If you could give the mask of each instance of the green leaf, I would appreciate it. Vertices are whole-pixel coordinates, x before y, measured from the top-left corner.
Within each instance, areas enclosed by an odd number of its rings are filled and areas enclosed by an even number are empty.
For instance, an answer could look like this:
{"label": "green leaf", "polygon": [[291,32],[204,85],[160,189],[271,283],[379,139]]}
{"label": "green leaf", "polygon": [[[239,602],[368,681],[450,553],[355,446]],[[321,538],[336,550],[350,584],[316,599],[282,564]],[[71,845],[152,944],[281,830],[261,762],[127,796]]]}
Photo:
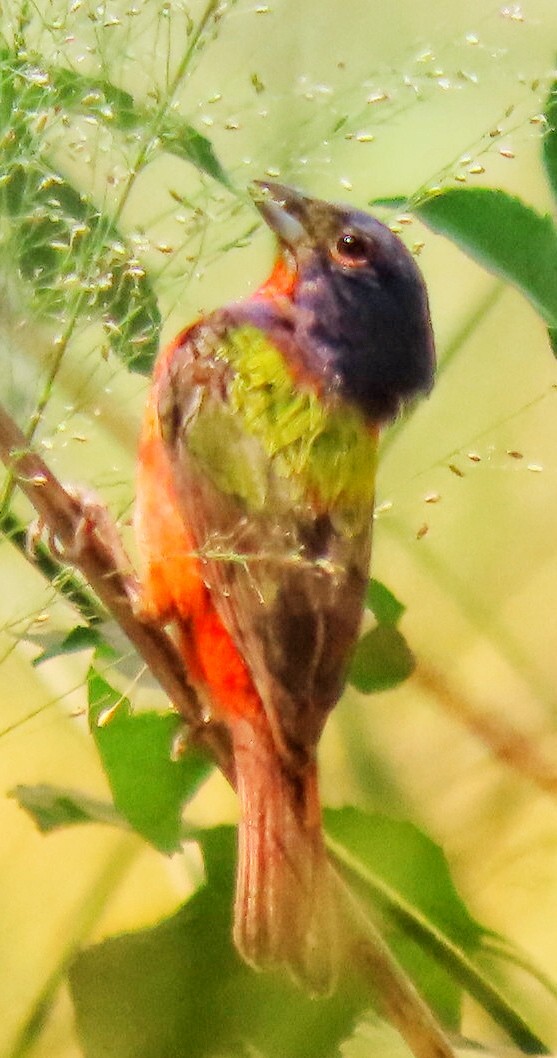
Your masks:
{"label": "green leaf", "polygon": [[376,207],[385,208],[395,210],[401,210],[407,208],[409,200],[407,196],[388,196],[384,197],[379,197],[368,200],[368,205]]}
{"label": "green leaf", "polygon": [[365,634],[358,642],[349,671],[349,681],[358,690],[364,693],[376,693],[394,688],[410,676],[415,666],[415,658],[404,637],[393,624],[381,624]]}
{"label": "green leaf", "polygon": [[326,809],[324,815],[327,836],[332,840],[335,853],[340,848],[356,858],[366,872],[371,870],[380,890],[385,885],[405,903],[411,906],[455,942],[470,951],[476,949],[485,931],[471,916],[454,885],[442,849],[412,823],[365,812],[355,808],[347,807],[340,809]]}
{"label": "green leaf", "polygon": [[[204,853],[207,882],[177,913],[152,928],[106,940],[80,954],[70,970],[70,984],[84,1058],[170,1058],[187,1053],[188,1058],[246,1058],[247,1053],[274,1058],[337,1058],[340,1047],[369,1006],[369,994],[360,994],[346,977],[335,997],[317,1002],[308,998],[277,974],[256,974],[240,960],[231,943],[231,915],[234,882],[235,832],[230,826],[196,832]],[[348,871],[358,891],[388,915],[396,949],[423,991],[448,1020],[457,1023],[459,990],[454,967],[467,967],[467,986],[476,980],[469,959],[484,935],[482,928],[471,918],[455,890],[440,850],[414,827],[349,809],[325,813],[329,844],[343,872]],[[539,1041],[523,1032],[520,1040],[540,1051]],[[504,1027],[518,1030],[522,1023],[509,1015]],[[454,961],[446,965],[446,952],[451,951]],[[427,950],[427,936],[436,938]]]}
{"label": "green leaf", "polygon": [[383,583],[375,579],[370,579],[366,592],[365,603],[366,607],[372,611],[378,623],[381,624],[396,625],[402,616],[406,608]]}
{"label": "green leaf", "polygon": [[208,138],[200,133],[192,126],[171,115],[166,115],[162,122],[160,133],[161,144],[164,150],[191,163],[199,170],[205,173],[229,189],[232,187],[230,179],[216,156],[212,145]]}
{"label": "green leaf", "polygon": [[[50,635],[42,640],[47,644],[40,655],[33,659],[32,664],[36,667],[53,658],[80,652],[92,648],[97,652],[97,656],[108,657],[115,657],[116,653],[108,644],[98,629],[93,626],[78,625],[68,633]],[[37,637],[33,637],[37,642]]]}
{"label": "green leaf", "polygon": [[212,143],[190,124],[182,120],[174,113],[166,113],[160,120],[156,110],[140,105],[130,93],[118,87],[106,78],[87,77],[75,70],[45,63],[42,56],[29,52],[21,59],[7,47],[0,50],[0,90],[2,94],[0,117],[4,128],[17,125],[19,146],[23,137],[29,137],[31,130],[26,115],[45,111],[49,108],[75,115],[85,115],[120,133],[143,132],[146,138],[159,136],[166,150],[191,163],[198,169],[229,188],[230,180],[215,154]]}
{"label": "green leaf", "polygon": [[[48,72],[51,85],[61,105],[71,112],[93,115],[105,124],[122,132],[133,130],[144,130],[146,137],[155,124],[156,112],[138,104],[131,94],[119,88],[106,79],[91,78],[85,77],[73,70],[51,67]],[[214,152],[211,142],[191,125],[174,114],[165,114],[157,131],[163,149],[189,162],[221,184],[230,187],[230,181]]]}
{"label": "green leaf", "polygon": [[554,81],[550,89],[546,103],[545,114],[547,121],[547,128],[543,143],[543,159],[546,171],[552,190],[555,201],[557,202],[557,81]]}
{"label": "green leaf", "polygon": [[365,1001],[342,988],[332,999],[314,1001],[277,974],[258,974],[240,960],[231,943],[231,922],[235,853],[234,828],[224,827],[201,833],[208,881],[176,914],[150,929],[110,939],[81,953],[70,970],[70,983],[80,1040],[85,1058],[216,1058],[245,1058],[249,1055],[271,1058],[335,1058]]}
{"label": "green leaf", "polygon": [[358,1025],[352,1037],[344,1043],[341,1049],[341,1058],[412,1058],[412,1053],[404,1041],[393,1027],[368,1014]]}
{"label": "green leaf", "polygon": [[54,169],[47,169],[43,162],[32,156],[13,164],[12,159],[0,157],[0,216],[9,222],[1,252],[29,286],[38,311],[48,316],[67,319],[72,313],[85,320],[101,318],[108,344],[133,372],[146,372],[150,370],[158,348],[160,328],[160,314],[153,289],[144,271],[116,228]]}
{"label": "green leaf", "polygon": [[119,88],[107,79],[87,77],[72,69],[48,65],[47,69],[50,90],[58,105],[73,112],[96,117],[105,124],[115,127],[122,131],[129,131],[138,127],[141,122],[133,96],[129,93]]}
{"label": "green leaf", "polygon": [[89,797],[81,792],[43,784],[32,786],[18,785],[10,794],[31,817],[40,831],[44,833],[72,825],[92,822],[126,827],[125,821],[112,805]]}
{"label": "green leaf", "polygon": [[328,847],[339,868],[362,898],[368,901],[374,909],[380,908],[393,926],[392,945],[403,966],[414,979],[427,1000],[446,1022],[458,1027],[460,988],[466,989],[521,1048],[529,1053],[548,1053],[545,1045],[474,959],[482,949],[482,942],[489,934],[472,917],[455,889],[442,850],[412,824],[369,814],[353,808],[324,812]]}
{"label": "green leaf", "polygon": [[93,668],[88,677],[89,722],[112,792],[116,808],[145,839],[163,852],[171,853],[181,847],[181,815],[183,806],[197,791],[212,767],[207,759],[191,749],[177,760],[172,758],[173,741],[181,729],[182,722],[176,714],[161,715],[153,712],[134,714],[128,700],[119,694]]}
{"label": "green leaf", "polygon": [[[483,930],[471,917],[457,893],[441,850],[412,824],[362,812],[358,809],[346,808],[339,810],[326,810],[324,814],[328,845],[342,864],[346,864],[372,888],[371,898],[374,905],[394,911],[397,928],[392,944],[403,966],[441,1017],[455,1028],[459,1025],[461,989],[432,952],[423,949],[414,934],[413,919],[427,924],[436,935],[441,934],[451,945],[456,945],[466,953],[477,950]],[[399,907],[408,911],[407,920],[397,920],[396,911]]]}
{"label": "green leaf", "polygon": [[501,190],[482,188],[451,188],[430,195],[414,204],[414,211],[433,230],[447,236],[482,265],[514,284],[530,301],[551,328],[557,325],[557,233],[551,217],[541,215],[518,199]]}

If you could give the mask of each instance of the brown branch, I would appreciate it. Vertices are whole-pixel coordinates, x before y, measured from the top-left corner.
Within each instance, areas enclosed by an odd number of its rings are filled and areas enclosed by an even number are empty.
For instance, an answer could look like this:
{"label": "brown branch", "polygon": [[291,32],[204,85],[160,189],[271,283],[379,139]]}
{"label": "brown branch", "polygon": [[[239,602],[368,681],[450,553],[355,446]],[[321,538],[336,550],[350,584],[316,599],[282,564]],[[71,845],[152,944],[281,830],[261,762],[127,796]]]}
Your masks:
{"label": "brown branch", "polygon": [[[32,560],[34,565],[52,585],[60,595],[74,607],[88,624],[93,625],[105,620],[107,616],[106,610],[76,571],[72,570],[55,557],[49,547],[41,540],[35,540],[32,552]],[[12,510],[7,510],[0,518],[0,532],[26,559],[30,558],[28,527]]]}
{"label": "brown branch", "polygon": [[518,730],[501,716],[494,716],[475,706],[433,666],[421,661],[411,679],[436,698],[446,713],[452,716],[472,734],[483,742],[495,758],[553,797],[557,796],[557,768],[554,762],[546,757],[534,738],[524,732]]}
{"label": "brown branch", "polygon": [[18,485],[32,503],[51,535],[81,573],[136,648],[172,702],[190,725],[197,741],[206,749],[229,780],[234,783],[234,772],[228,739],[224,728],[206,719],[207,712],[194,687],[188,682],[183,663],[172,639],[165,631],[140,619],[134,611],[132,599],[137,587],[134,577],[121,568],[123,551],[116,552],[106,526],[96,522],[87,503],[64,488],[39,456],[28,448],[25,437],[2,406],[0,406],[0,456],[16,477]]}
{"label": "brown branch", "polygon": [[[62,550],[78,569],[136,648],[170,699],[192,727],[201,743],[230,782],[234,785],[234,771],[227,734],[222,726],[204,721],[206,712],[194,687],[188,682],[183,663],[172,639],[165,631],[141,620],[134,610],[133,599],[138,593],[138,586],[121,546],[115,538],[115,528],[99,504],[92,504],[66,490],[39,456],[28,448],[25,437],[0,404],[0,457],[15,476],[19,485]],[[342,927],[346,926],[346,947],[352,966],[357,968],[365,982],[371,998],[383,1014],[399,1031],[417,1058],[455,1058],[451,1046],[429,1009],[417,994],[412,983],[393,957],[380,935],[360,909],[349,890],[331,868],[342,918]]]}

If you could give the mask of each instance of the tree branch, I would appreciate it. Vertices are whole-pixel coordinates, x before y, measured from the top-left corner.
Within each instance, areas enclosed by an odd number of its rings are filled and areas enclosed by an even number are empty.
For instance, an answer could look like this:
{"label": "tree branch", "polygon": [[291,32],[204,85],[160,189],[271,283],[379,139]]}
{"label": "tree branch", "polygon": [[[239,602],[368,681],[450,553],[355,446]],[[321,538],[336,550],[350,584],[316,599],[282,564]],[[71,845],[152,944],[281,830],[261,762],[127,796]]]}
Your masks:
{"label": "tree branch", "polygon": [[520,731],[502,716],[490,714],[487,710],[476,706],[439,671],[432,665],[421,660],[412,678],[423,689],[434,696],[448,715],[452,716],[473,735],[481,740],[495,758],[546,793],[557,797],[557,767],[554,760],[545,754],[539,740],[525,731]]}
{"label": "tree branch", "polygon": [[[32,548],[32,561],[35,566],[60,594],[78,611],[88,625],[96,625],[106,619],[107,612],[93,592],[83,582],[77,573],[55,557],[47,545],[38,539]],[[0,532],[26,559],[30,559],[30,553],[27,527],[21,519],[9,509],[4,515],[0,515]]]}
{"label": "tree branch", "polygon": [[168,633],[140,619],[134,611],[132,597],[137,588],[136,580],[122,565],[123,551],[116,553],[105,525],[97,523],[86,503],[63,487],[39,455],[29,449],[25,437],[0,404],[0,457],[17,479],[17,483],[35,508],[51,535],[70,558],[141,655],[170,699],[191,727],[195,738],[206,749],[229,780],[234,783],[234,771],[228,738],[224,726],[206,720],[206,712],[194,687],[188,682],[183,663],[174,642]]}

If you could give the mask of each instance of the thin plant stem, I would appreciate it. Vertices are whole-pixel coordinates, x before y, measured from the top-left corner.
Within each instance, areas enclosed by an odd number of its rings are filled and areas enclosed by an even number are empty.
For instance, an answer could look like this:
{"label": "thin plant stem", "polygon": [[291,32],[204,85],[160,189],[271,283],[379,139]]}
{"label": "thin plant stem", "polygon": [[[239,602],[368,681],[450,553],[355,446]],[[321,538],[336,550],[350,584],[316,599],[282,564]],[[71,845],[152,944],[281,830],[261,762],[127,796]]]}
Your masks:
{"label": "thin plant stem", "polygon": [[221,0],[209,0],[207,5],[196,27],[192,32],[190,39],[165,96],[154,116],[149,132],[149,136],[144,138],[132,167],[114,216],[114,224],[118,222],[126,205],[137,178],[146,160],[152,140],[158,133],[175,94],[181,82],[188,70],[190,64],[211,21],[215,16],[221,4]]}
{"label": "thin plant stem", "polygon": [[70,964],[81,944],[86,940],[109,900],[129,870],[141,849],[141,843],[135,835],[128,834],[118,842],[96,879],[88,888],[86,897],[78,910],[71,934],[56,965],[48,977],[35,1000],[32,1010],[22,1027],[10,1052],[9,1058],[26,1058],[39,1038],[54,1002],[58,991]]}

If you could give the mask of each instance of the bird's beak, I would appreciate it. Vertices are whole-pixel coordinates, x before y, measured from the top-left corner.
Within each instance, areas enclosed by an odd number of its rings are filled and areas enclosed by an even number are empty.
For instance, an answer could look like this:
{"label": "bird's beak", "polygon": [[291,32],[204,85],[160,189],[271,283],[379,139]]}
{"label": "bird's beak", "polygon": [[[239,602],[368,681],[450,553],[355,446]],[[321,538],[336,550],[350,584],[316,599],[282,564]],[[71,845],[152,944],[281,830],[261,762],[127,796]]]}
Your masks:
{"label": "bird's beak", "polygon": [[273,182],[261,181],[254,181],[250,187],[250,192],[257,208],[271,229],[285,245],[294,251],[303,243],[307,241],[309,214],[308,205],[312,200],[288,186]]}

